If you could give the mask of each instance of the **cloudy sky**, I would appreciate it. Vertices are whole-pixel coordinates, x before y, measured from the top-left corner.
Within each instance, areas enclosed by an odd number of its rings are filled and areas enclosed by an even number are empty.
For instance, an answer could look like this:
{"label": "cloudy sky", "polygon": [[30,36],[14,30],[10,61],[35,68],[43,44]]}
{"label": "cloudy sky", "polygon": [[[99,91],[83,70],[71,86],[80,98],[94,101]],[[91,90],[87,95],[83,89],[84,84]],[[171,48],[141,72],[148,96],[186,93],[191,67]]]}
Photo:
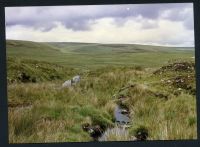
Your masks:
{"label": "cloudy sky", "polygon": [[107,5],[75,6],[62,6],[40,7],[6,7],[6,39],[25,40],[44,42],[80,42],[103,43],[120,43],[143,44],[174,46],[194,46],[194,36],[193,5],[189,3],[182,3],[177,4],[147,4],[115,5]]}

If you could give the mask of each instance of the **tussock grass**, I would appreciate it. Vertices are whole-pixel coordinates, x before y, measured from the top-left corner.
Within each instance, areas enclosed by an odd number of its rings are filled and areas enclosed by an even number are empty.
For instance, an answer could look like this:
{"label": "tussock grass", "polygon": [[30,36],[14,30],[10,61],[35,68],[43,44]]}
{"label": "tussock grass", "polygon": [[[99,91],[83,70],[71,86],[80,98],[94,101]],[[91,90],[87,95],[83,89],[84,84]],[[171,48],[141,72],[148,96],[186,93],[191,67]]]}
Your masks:
{"label": "tussock grass", "polygon": [[[160,82],[160,77],[153,77],[148,82],[146,73],[135,69],[128,69],[124,70],[110,69],[98,76],[83,76],[81,83],[73,87],[66,89],[59,89],[62,83],[57,80],[52,85],[52,82],[34,83],[17,83],[8,85],[9,103],[16,104],[9,112],[9,139],[10,143],[31,142],[35,142],[80,141],[92,141],[88,133],[82,131],[81,124],[88,123],[92,125],[99,125],[105,128],[110,128],[114,127],[114,117],[113,113],[117,103],[117,97],[121,94],[128,97],[123,104],[129,108],[132,120],[131,123],[131,127],[127,130],[122,130],[118,128],[107,130],[103,140],[114,141],[124,141],[129,140],[134,137],[135,132],[140,126],[144,126],[149,132],[149,139],[163,140],[184,139],[194,139],[197,137],[196,128],[196,105],[195,96],[191,95],[186,91],[182,91],[180,95],[176,96],[172,94],[168,100],[163,99],[155,96],[153,93],[157,92],[170,91],[169,87],[165,85],[161,87],[155,84]],[[139,83],[132,87],[125,89],[118,93],[119,89],[130,83]],[[31,104],[31,108],[21,107],[27,105],[25,104]],[[141,75],[142,79],[134,74]],[[115,98],[113,98],[113,94],[117,94]]]}
{"label": "tussock grass", "polygon": [[26,82],[35,82],[33,83],[40,82],[57,80],[63,80],[63,79],[72,77],[77,72],[76,70],[72,68],[68,68],[55,64],[43,61],[38,62],[40,61],[35,60],[20,58],[12,57],[8,57],[7,60],[7,64],[8,74],[7,79],[8,83],[12,83],[21,82],[25,83]]}
{"label": "tussock grass", "polygon": [[129,132],[124,128],[122,128],[115,126],[117,127],[111,128],[113,129],[108,129],[99,139],[99,141],[130,141],[131,139]]}
{"label": "tussock grass", "polygon": [[[174,59],[183,55],[184,60],[194,54],[190,52],[173,52],[171,49],[169,53],[163,52],[154,52],[131,54],[129,53],[123,56],[115,54],[111,57],[104,54],[95,55],[86,61],[87,53],[83,57],[78,54],[70,56],[71,52],[63,49],[66,54],[61,56],[59,48],[55,48],[47,55],[42,51],[43,57],[37,57],[35,51],[32,50],[33,55],[30,60],[24,59],[25,55],[29,58],[31,52],[27,52],[24,47],[18,55],[14,49],[18,43],[17,41],[8,45],[9,49],[8,68],[8,89],[9,115],[9,143],[30,143],[53,142],[78,142],[93,141],[88,133],[83,131],[82,124],[99,125],[107,130],[102,141],[123,141],[132,140],[136,130],[142,126],[147,129],[149,134],[148,139],[153,140],[195,139],[197,138],[196,100],[195,92],[190,92],[196,90],[195,84],[194,71],[189,73],[184,71],[176,72],[170,70],[158,75],[153,74],[154,70],[165,63],[169,59]],[[126,96],[122,103],[130,111],[131,121],[130,128],[125,130],[115,127],[114,122],[114,110],[119,101],[119,95]],[[180,76],[185,77],[189,75],[191,80],[186,80],[184,84],[192,86],[190,89],[184,88],[179,88],[180,84],[166,83],[169,80],[173,81],[173,77]],[[68,88],[61,88],[62,83],[66,80],[70,79],[77,74],[81,74],[81,82],[75,86]],[[53,60],[59,62],[58,64],[46,62],[56,56]],[[119,90],[128,85],[136,85],[128,88],[121,91]],[[39,51],[41,47],[39,43],[35,48]],[[99,56],[99,58],[91,63],[91,60]],[[70,68],[75,65],[81,69]],[[48,46],[44,45],[45,50],[48,50]],[[155,96],[158,92],[162,97]],[[168,97],[163,99],[162,95],[166,95]],[[27,43],[28,46],[33,43]],[[81,61],[74,60],[78,58]],[[101,62],[105,60],[105,64]],[[127,64],[119,64],[122,62]]]}

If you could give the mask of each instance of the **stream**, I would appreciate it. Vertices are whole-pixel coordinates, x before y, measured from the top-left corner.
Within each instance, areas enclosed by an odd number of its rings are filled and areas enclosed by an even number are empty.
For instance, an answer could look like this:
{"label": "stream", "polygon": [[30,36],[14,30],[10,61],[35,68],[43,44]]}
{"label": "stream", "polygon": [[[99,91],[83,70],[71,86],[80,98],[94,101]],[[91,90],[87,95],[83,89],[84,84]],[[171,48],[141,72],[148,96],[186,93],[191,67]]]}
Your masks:
{"label": "stream", "polygon": [[[127,128],[131,127],[130,124],[131,121],[129,108],[127,106],[122,103],[127,100],[128,96],[120,95],[117,99],[119,100],[116,104],[114,111],[115,125],[114,127],[105,129],[101,128],[101,126],[97,125],[91,125],[88,123],[82,125],[83,130],[88,132],[95,142],[96,141],[110,141],[111,138],[111,141],[113,136],[116,140],[118,136],[119,141],[121,139],[135,141],[142,141],[147,140],[149,134],[147,129],[145,127],[141,127],[137,128],[135,134],[132,134],[135,136],[129,136],[129,134]],[[130,85],[123,88],[121,88],[119,92],[121,92],[121,91],[131,87],[134,87],[134,85]],[[116,97],[114,94],[114,98],[116,98]]]}
{"label": "stream", "polygon": [[115,116],[116,124],[120,125],[124,125],[129,124],[130,120],[130,116],[129,118],[128,113],[126,109],[122,108],[118,105],[117,105],[115,109],[114,116]]}
{"label": "stream", "polygon": [[114,113],[115,121],[116,126],[113,128],[109,128],[102,133],[104,134],[100,134],[102,135],[98,137],[98,141],[108,141],[109,136],[110,136],[109,134],[117,135],[128,136],[126,129],[126,128],[130,122],[130,120],[129,113],[127,109],[120,106],[121,105],[116,105]]}

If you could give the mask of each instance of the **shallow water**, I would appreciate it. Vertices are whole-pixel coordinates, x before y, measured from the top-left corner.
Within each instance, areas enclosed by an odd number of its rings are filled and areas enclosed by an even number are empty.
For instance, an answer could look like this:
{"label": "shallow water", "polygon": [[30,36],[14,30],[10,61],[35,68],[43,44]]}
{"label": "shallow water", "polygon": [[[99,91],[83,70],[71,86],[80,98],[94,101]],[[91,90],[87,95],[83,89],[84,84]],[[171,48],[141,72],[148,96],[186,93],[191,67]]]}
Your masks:
{"label": "shallow water", "polygon": [[120,113],[124,110],[126,110],[125,108],[121,108],[118,104],[115,108],[114,117],[115,115],[115,123],[118,125],[114,128],[110,128],[106,130],[102,135],[101,133],[101,137],[100,135],[97,140],[100,141],[106,141],[108,140],[108,136],[111,134],[120,136],[119,135],[127,136],[127,130],[126,132],[124,125],[125,127],[128,123],[129,125],[130,119],[128,115],[129,114],[124,114]]}
{"label": "shallow water", "polygon": [[121,113],[123,109],[124,111],[124,109],[119,106],[116,106],[114,116],[115,114],[116,123],[121,125],[126,124],[128,124],[130,121],[130,119],[127,114],[123,114]]}

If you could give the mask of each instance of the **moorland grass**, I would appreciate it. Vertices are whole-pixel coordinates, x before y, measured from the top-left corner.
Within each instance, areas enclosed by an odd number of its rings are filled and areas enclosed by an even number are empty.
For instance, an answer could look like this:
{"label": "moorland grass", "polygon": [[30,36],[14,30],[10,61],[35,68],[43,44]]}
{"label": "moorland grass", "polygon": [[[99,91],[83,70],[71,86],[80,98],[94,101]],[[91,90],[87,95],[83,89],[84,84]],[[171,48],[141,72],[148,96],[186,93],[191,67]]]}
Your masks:
{"label": "moorland grass", "polygon": [[[87,132],[83,131],[82,126],[84,124],[99,125],[107,130],[104,138],[100,141],[122,141],[131,140],[139,128],[143,128],[147,129],[149,134],[148,139],[153,140],[197,139],[196,99],[195,90],[196,90],[194,68],[190,73],[186,70],[179,71],[169,70],[159,74],[154,74],[161,66],[165,66],[175,62],[181,62],[191,60],[192,52],[188,51],[172,52],[174,51],[164,52],[141,52],[120,56],[120,54],[102,54],[90,55],[85,53],[85,55],[77,53],[64,54],[57,56],[60,51],[57,46],[53,48],[56,54],[36,54],[31,57],[31,51],[26,53],[14,51],[14,47],[20,49],[22,45],[23,50],[29,47],[29,42],[25,47],[23,43],[17,46],[18,42],[14,42],[11,46],[15,46],[8,50],[8,56],[7,60],[8,74],[7,78],[8,82],[9,126],[9,143],[30,143],[53,142],[84,142],[93,140]],[[130,127],[120,134],[121,130],[115,126],[114,110],[119,101],[120,94],[126,96],[126,100],[122,102],[130,111],[131,120]],[[68,79],[72,78],[76,74],[81,74],[81,82],[78,84],[69,88],[61,88],[63,82]],[[187,86],[180,87],[179,83],[174,84],[176,76],[181,76],[185,78],[183,83]],[[40,49],[41,45],[32,43],[31,47]],[[32,80],[23,81],[22,77],[27,78]],[[182,57],[181,61],[172,60]],[[48,50],[50,46],[43,44]],[[135,85],[131,87],[123,89],[129,85]],[[21,76],[23,72],[26,76]],[[34,82],[31,78],[35,78]],[[31,59],[24,59],[29,57]],[[72,51],[74,52],[75,46]],[[190,80],[187,79],[188,75]]]}
{"label": "moorland grass", "polygon": [[68,67],[77,68],[81,71],[84,69],[92,70],[90,69],[96,69],[107,66],[127,66],[131,67],[133,66],[151,67],[159,67],[166,63],[167,61],[175,59],[181,58],[185,60],[190,60],[194,55],[194,48],[185,48],[167,47],[144,45],[139,45],[129,44],[119,45],[111,44],[113,45],[105,44],[93,44],[87,43],[89,44],[79,43],[43,43],[24,41],[7,40],[6,49],[7,47],[7,55],[19,58],[32,59],[40,61],[46,61],[52,63],[54,63]]}
{"label": "moorland grass", "polygon": [[[59,89],[62,83],[58,81],[52,84],[52,82],[30,83],[17,83],[8,85],[9,104],[15,103],[14,107],[11,107],[9,113],[9,137],[11,143],[18,142],[25,142],[78,141],[91,141],[90,136],[82,130],[81,126],[86,122],[95,125],[100,125],[106,128],[112,128],[114,124],[113,112],[117,103],[117,99],[112,96],[119,91],[119,89],[129,83],[140,83],[135,87],[123,92],[130,96],[125,103],[130,109],[132,121],[131,120],[130,137],[134,135],[134,130],[141,126],[145,126],[149,131],[149,139],[161,139],[165,140],[178,139],[196,139],[196,113],[195,96],[191,95],[187,91],[183,90],[179,96],[171,95],[168,84],[162,88],[157,88],[157,84],[155,87],[155,82],[159,83],[160,79],[155,76],[149,81],[149,85],[145,86],[146,81],[141,82],[142,78],[146,79],[147,73],[144,71],[134,69],[119,70],[110,68],[106,70],[107,72],[102,72],[102,75],[96,77],[84,76],[80,84],[68,89]],[[171,96],[168,100],[156,97],[149,91],[155,91],[160,92],[164,91]],[[115,140],[125,139],[122,136]],[[114,140],[112,136],[110,140]],[[135,76],[136,73],[140,75]]]}

